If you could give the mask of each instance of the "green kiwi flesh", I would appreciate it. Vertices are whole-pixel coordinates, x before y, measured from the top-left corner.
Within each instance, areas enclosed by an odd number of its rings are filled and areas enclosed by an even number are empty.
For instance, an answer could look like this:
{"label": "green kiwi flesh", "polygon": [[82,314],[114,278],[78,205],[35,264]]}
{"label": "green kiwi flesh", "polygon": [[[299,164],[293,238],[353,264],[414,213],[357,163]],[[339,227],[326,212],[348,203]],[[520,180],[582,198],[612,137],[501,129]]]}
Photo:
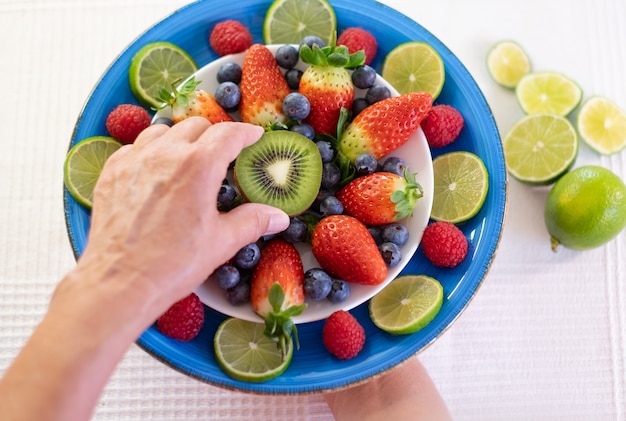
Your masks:
{"label": "green kiwi flesh", "polygon": [[318,148],[313,141],[297,133],[286,130],[277,130],[264,133],[258,141],[242,150],[235,162],[234,171],[235,181],[243,197],[250,202],[267,204],[278,208],[291,216],[299,215],[308,209],[316,198],[321,185],[322,169],[322,163]]}

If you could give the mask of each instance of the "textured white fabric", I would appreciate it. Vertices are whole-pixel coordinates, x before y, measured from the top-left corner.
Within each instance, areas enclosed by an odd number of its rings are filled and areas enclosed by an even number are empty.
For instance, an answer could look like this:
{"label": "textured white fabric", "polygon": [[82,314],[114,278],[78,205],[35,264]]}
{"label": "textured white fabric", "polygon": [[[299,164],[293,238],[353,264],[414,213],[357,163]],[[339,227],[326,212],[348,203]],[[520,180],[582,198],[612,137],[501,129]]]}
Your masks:
{"label": "textured white fabric", "polygon": [[[530,188],[510,180],[507,223],[497,257],[479,293],[454,325],[420,355],[457,420],[626,420],[626,232],[604,247],[582,253],[565,250],[552,254],[543,224],[543,205],[547,188]],[[182,0],[0,0],[0,78],[3,92],[0,109],[0,372],[5,370],[40,319],[57,280],[75,264],[64,227],[62,199],[62,164],[77,115],[94,84],[115,56],[145,29],[187,2]],[[587,95],[606,95],[626,109],[626,4],[621,0],[510,0],[460,0],[416,1],[384,0],[385,4],[400,10],[435,34],[462,60],[484,91],[503,135],[522,114],[512,93],[495,85],[489,78],[484,65],[487,49],[499,39],[510,38],[519,41],[529,53],[535,69],[558,70],[577,80]],[[321,396],[259,396],[227,391],[198,382],[166,367],[133,345],[107,386],[92,419],[99,420],[332,420]],[[607,166],[626,179],[625,153],[601,158],[582,144],[577,166],[590,163]]]}

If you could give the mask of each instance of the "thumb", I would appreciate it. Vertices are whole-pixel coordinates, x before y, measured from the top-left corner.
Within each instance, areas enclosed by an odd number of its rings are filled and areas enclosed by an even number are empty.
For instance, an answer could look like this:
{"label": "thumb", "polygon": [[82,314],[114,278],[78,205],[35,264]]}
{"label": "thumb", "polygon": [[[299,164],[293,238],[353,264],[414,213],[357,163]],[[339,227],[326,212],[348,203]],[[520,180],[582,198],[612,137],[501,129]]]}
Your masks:
{"label": "thumb", "polygon": [[283,231],[289,226],[290,220],[289,216],[280,209],[267,205],[255,203],[246,203],[235,208],[227,213],[222,214],[222,221],[227,227],[232,236],[232,240],[242,246],[258,240],[261,236],[273,234]]}

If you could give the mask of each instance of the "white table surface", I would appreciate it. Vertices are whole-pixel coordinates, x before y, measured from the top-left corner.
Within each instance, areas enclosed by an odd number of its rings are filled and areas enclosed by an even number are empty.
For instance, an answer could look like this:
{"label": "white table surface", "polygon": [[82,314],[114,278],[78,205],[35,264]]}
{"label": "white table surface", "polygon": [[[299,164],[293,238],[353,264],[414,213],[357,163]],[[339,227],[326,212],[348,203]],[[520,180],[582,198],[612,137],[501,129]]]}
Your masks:
{"label": "white table surface", "polygon": [[[455,324],[437,341],[420,355],[457,420],[626,420],[626,232],[602,248],[584,252],[551,252],[543,222],[543,205],[548,189],[531,188],[510,180],[507,222],[497,257],[477,296]],[[187,2],[182,0],[0,0],[0,79],[3,95],[0,110],[0,373],[6,369],[43,314],[57,280],[75,265],[64,226],[62,198],[62,164],[77,115],[94,84],[117,54],[145,29]],[[502,135],[522,114],[512,94],[490,81],[484,64],[487,48],[502,38],[516,39],[528,51],[535,69],[561,70],[579,83],[587,95],[606,95],[626,109],[626,3],[621,0],[515,0],[509,1],[485,0],[385,0],[382,2],[408,15],[432,32],[458,56],[478,82],[490,104]],[[332,420],[321,396],[260,396],[226,391],[194,380],[169,368],[133,345],[108,384],[96,409],[93,420],[249,420]],[[602,158],[583,145],[576,165],[601,164],[626,178],[625,152]]]}

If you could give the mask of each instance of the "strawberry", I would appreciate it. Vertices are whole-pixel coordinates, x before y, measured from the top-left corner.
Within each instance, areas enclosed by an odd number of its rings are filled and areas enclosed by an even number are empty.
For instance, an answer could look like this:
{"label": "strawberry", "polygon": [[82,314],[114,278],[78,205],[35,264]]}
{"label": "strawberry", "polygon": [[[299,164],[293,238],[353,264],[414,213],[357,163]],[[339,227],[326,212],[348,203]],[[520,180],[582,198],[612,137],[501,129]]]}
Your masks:
{"label": "strawberry", "polygon": [[336,196],[344,207],[344,212],[356,218],[366,225],[379,225],[388,224],[411,215],[417,201],[423,194],[422,186],[415,180],[415,174],[410,173],[405,168],[404,177],[390,172],[376,172],[356,178],[337,192]]}
{"label": "strawberry", "polygon": [[275,238],[267,243],[261,250],[261,257],[254,270],[251,281],[250,300],[255,312],[265,319],[266,328],[264,333],[269,337],[274,338],[284,355],[287,340],[293,331],[297,342],[297,329],[290,318],[302,313],[306,307],[304,303],[304,272],[300,254],[293,245],[279,238]]}
{"label": "strawberry", "polygon": [[290,89],[271,51],[265,46],[261,44],[253,44],[247,51],[244,57],[240,87],[241,94],[240,109],[242,121],[270,128],[274,125],[280,125],[286,123],[287,119],[282,106],[284,98],[290,93]]}
{"label": "strawberry", "polygon": [[320,266],[327,271],[330,275],[352,283],[368,285],[377,285],[384,281],[387,275],[387,267],[372,236],[365,225],[355,218],[347,215],[331,215],[321,219],[314,228],[311,241],[312,251]]}
{"label": "strawberry", "polygon": [[305,122],[311,125],[317,134],[326,134],[332,136],[336,136],[341,108],[351,109],[354,98],[354,86],[350,75],[346,69],[356,67],[364,63],[364,54],[362,50],[351,55],[346,46],[329,46],[321,48],[316,45],[311,48],[304,44],[300,49],[300,56],[302,60],[311,65],[303,72],[299,85],[298,92],[307,97],[310,103],[310,112]]}
{"label": "strawberry", "polygon": [[425,92],[415,92],[388,98],[377,102],[369,106],[359,113],[340,135],[338,142],[338,151],[353,163],[359,154],[369,153],[380,159],[404,144],[417,130],[432,106],[432,96]]}
{"label": "strawberry", "polygon": [[213,124],[225,121],[233,121],[233,119],[219,104],[212,95],[205,91],[200,89],[196,89],[201,82],[192,77],[179,88],[173,87],[172,91],[163,90],[160,95],[159,99],[164,103],[159,109],[170,107],[172,108],[172,121],[176,123],[193,116],[200,116],[205,118]]}
{"label": "strawberry", "polygon": [[351,359],[357,356],[363,348],[366,338],[365,330],[355,317],[347,311],[339,310],[331,314],[325,322],[322,333],[323,338],[323,342],[327,350],[341,360]]}

